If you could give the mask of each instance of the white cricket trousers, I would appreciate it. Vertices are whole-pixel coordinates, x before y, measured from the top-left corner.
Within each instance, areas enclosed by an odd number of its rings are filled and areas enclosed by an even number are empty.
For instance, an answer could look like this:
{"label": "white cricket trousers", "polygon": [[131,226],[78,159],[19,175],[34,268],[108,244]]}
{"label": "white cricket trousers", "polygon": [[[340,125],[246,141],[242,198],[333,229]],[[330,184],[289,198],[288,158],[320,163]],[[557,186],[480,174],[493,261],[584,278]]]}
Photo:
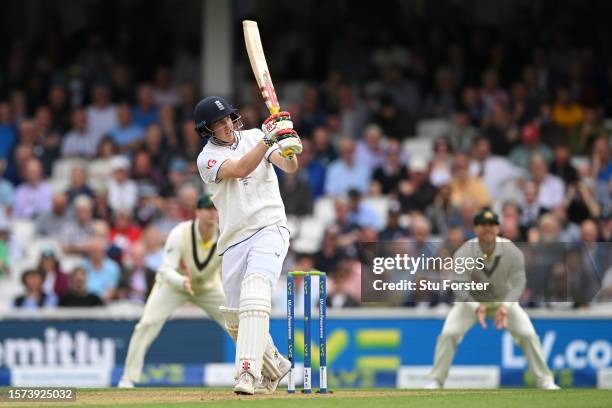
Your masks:
{"label": "white cricket trousers", "polygon": [[[477,314],[467,303],[459,302],[454,304],[445,321],[441,333],[438,337],[435,350],[434,365],[429,377],[443,385],[446,379],[458,345],[467,331],[477,322]],[[534,377],[537,387],[553,381],[553,377],[546,363],[540,340],[527,314],[518,303],[512,303],[508,310],[508,329],[516,342],[521,348],[528,362],[529,370]],[[497,306],[487,308],[487,317],[494,317]]]}
{"label": "white cricket trousers", "polygon": [[223,254],[222,267],[222,282],[227,301],[227,307],[239,309],[240,303],[240,295],[242,282],[249,274],[261,274],[269,279],[273,290],[278,282],[282,269],[284,259],[289,247],[289,231],[284,226],[272,225],[262,229],[246,240],[230,248]]}
{"label": "white cricket trousers", "polygon": [[195,296],[179,290],[162,281],[157,280],[146,303],[142,317],[136,326],[131,338],[125,363],[125,370],[122,378],[134,382],[139,382],[142,372],[145,355],[151,344],[158,335],[165,322],[175,309],[189,301],[201,307],[209,317],[213,319],[224,329],[224,318],[218,308],[225,304],[225,296],[221,288],[194,288]]}

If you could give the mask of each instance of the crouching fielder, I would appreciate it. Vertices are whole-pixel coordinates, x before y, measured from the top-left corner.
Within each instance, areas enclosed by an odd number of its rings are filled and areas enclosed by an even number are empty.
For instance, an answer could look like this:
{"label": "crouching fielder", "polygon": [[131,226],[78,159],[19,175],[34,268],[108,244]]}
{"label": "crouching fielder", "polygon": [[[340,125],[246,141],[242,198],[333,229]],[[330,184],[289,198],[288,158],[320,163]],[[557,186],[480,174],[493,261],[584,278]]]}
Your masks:
{"label": "crouching fielder", "polygon": [[483,328],[487,329],[486,316],[494,317],[494,326],[498,329],[508,329],[517,343],[522,349],[528,362],[529,368],[539,388],[551,390],[559,388],[555,383],[546,363],[540,340],[528,316],[517,301],[524,290],[526,280],[523,254],[517,246],[509,240],[499,237],[499,223],[497,214],[489,210],[482,210],[474,218],[475,230],[477,237],[466,242],[457,251],[454,256],[456,260],[460,258],[478,260],[482,263],[454,277],[463,282],[476,282],[489,283],[487,291],[456,292],[456,301],[446,319],[436,344],[433,369],[430,374],[430,382],[426,388],[442,388],[446,379],[458,345],[467,331],[478,321]]}
{"label": "crouching fielder", "polygon": [[124,388],[132,388],[141,377],[145,355],[153,341],[159,333],[164,323],[174,310],[188,301],[200,306],[211,318],[223,325],[223,317],[218,307],[225,304],[225,296],[221,288],[220,273],[220,258],[215,254],[219,235],[218,228],[218,214],[209,196],[204,194],[197,201],[196,220],[183,222],[172,229],[166,241],[162,264],[156,277],[156,281],[145,306],[143,314],[132,335],[125,363],[125,369],[118,386]]}
{"label": "crouching fielder", "polygon": [[275,390],[278,383],[290,369],[290,362],[279,354],[269,335],[269,321],[272,292],[279,278],[289,244],[289,239],[285,211],[273,165],[286,172],[296,172],[298,165],[295,155],[302,152],[301,142],[292,125],[290,116],[286,111],[270,116],[260,129],[241,130],[240,118],[233,107],[221,97],[211,96],[200,101],[195,108],[194,117],[198,133],[209,140],[197,159],[200,174],[212,194],[212,199],[219,212],[221,234],[217,251],[222,255],[222,281],[227,300],[226,311],[228,331],[236,340],[236,384],[233,391],[240,394],[269,393]]}

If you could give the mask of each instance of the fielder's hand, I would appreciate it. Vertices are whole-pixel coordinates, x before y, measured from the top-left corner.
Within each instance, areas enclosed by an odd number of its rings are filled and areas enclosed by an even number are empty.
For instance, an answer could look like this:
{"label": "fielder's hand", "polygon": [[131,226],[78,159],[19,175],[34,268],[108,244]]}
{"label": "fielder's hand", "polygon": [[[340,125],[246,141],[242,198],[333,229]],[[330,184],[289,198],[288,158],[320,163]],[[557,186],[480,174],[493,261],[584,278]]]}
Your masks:
{"label": "fielder's hand", "polygon": [[483,329],[487,329],[486,316],[486,310],[485,306],[481,305],[480,304],[476,310],[477,317],[480,324]]}
{"label": "fielder's hand", "polygon": [[194,292],[191,285],[191,277],[189,276],[185,276],[184,278],[183,287],[184,289],[189,295],[194,296]]}
{"label": "fielder's hand", "polygon": [[503,329],[507,328],[507,319],[508,311],[505,305],[500,305],[497,309],[495,317],[494,326],[497,329]]}

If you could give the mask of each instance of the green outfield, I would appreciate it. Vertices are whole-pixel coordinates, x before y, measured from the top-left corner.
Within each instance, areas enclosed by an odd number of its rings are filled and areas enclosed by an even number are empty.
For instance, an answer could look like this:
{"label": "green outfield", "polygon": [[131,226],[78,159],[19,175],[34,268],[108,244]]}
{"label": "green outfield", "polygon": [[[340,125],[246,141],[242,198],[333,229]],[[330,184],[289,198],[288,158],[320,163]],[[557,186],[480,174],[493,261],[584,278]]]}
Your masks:
{"label": "green outfield", "polygon": [[508,407],[589,407],[612,407],[612,390],[574,389],[555,391],[544,391],[532,389],[466,390],[444,390],[438,391],[420,390],[372,389],[341,389],[327,395],[296,395],[290,396],[281,391],[272,396],[258,396],[252,397],[236,396],[228,389],[182,388],[140,388],[131,390],[115,389],[78,389],[76,402],[56,403],[51,402],[36,404],[20,402],[12,403],[0,402],[0,407],[48,407],[52,406],[81,407],[129,407],[133,408],[156,407],[217,407],[221,408],[244,407],[287,407],[289,403],[291,408],[308,407],[326,408],[391,407],[429,408],[442,407],[446,408],[473,407],[499,408]]}

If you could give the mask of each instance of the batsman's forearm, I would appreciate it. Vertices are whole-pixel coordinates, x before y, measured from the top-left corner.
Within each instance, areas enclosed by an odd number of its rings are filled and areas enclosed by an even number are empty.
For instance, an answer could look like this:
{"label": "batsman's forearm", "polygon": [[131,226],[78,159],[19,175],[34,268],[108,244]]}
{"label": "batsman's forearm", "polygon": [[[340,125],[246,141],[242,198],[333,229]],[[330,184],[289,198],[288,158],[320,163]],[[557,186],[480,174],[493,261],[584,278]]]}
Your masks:
{"label": "batsman's forearm", "polygon": [[257,167],[263,158],[268,149],[266,145],[260,142],[246,154],[238,160],[228,160],[221,165],[218,177],[219,179],[238,178],[244,178],[253,172]]}
{"label": "batsman's forearm", "polygon": [[287,159],[281,155],[280,150],[275,150],[270,156],[270,161],[282,170],[287,173],[293,173],[297,171],[299,167],[299,164],[296,156],[294,155],[291,159]]}
{"label": "batsman's forearm", "polygon": [[284,166],[283,170],[287,173],[293,173],[297,171],[299,167],[299,162],[298,164],[297,156],[294,155],[290,160],[286,159],[284,161]]}
{"label": "batsman's forearm", "polygon": [[245,173],[244,176],[248,175],[255,170],[262,160],[268,149],[268,147],[263,143],[258,143],[255,147],[239,160],[238,161],[239,167],[244,169]]}

